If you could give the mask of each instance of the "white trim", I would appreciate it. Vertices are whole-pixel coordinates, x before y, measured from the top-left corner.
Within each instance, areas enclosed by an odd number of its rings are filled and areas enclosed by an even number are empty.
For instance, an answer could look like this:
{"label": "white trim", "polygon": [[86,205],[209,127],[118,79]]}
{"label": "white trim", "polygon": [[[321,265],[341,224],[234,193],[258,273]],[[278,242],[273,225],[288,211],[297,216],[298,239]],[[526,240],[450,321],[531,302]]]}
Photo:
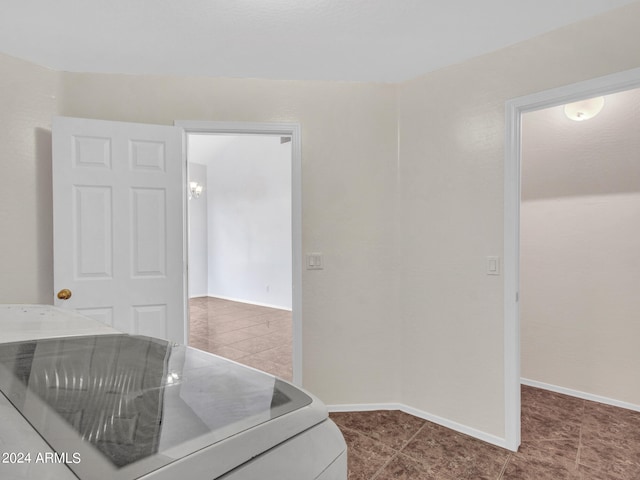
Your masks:
{"label": "white trim", "polygon": [[521,408],[520,387],[520,332],[519,309],[519,246],[520,182],[520,113],[508,101],[506,111],[505,135],[504,196],[504,254],[503,269],[504,281],[504,386],[505,409],[505,443],[510,450],[517,451],[521,442],[521,429],[520,412]]}
{"label": "white trim", "polygon": [[396,403],[383,403],[375,404],[368,403],[364,404],[345,404],[327,405],[328,412],[360,412],[367,411],[386,410],[384,411],[393,410],[402,410],[404,404]]}
{"label": "white trim", "polygon": [[189,293],[189,299],[206,298],[214,298],[231,301],[244,304],[270,308],[291,312],[293,310],[291,308],[284,306],[253,301],[249,301],[245,299],[236,298],[217,295],[213,295],[207,292],[201,293]]}
{"label": "white trim", "polygon": [[218,122],[214,121],[192,121],[176,120],[173,124],[183,129],[185,138],[185,149],[186,147],[186,134],[191,133],[220,134],[233,134],[238,135],[247,134],[292,136],[292,163],[291,167],[292,187],[291,191],[292,197],[292,310],[293,336],[293,383],[302,386],[302,242],[302,180],[301,129],[299,124],[289,123]]}
{"label": "white trim", "polygon": [[327,405],[328,412],[353,412],[383,410],[399,410],[403,412],[442,426],[466,435],[468,435],[491,444],[504,448],[508,448],[505,443],[505,439],[467,426],[414,408],[401,403],[382,403],[378,404],[349,404]]}
{"label": "white trim", "polygon": [[293,311],[290,308],[276,305],[246,300],[238,298],[215,295],[208,293],[209,294],[200,295],[205,297],[231,301],[239,303],[264,307],[288,311]]}
{"label": "white trim", "polygon": [[187,147],[183,133],[182,140],[182,177],[181,182],[183,190],[182,198],[183,230],[183,263],[182,267],[184,299],[183,302],[183,311],[184,343],[188,344],[189,340],[190,320],[190,310],[188,298],[189,294],[189,283],[188,279],[189,275],[188,266],[189,237],[188,235],[189,229],[188,206],[188,183],[189,173],[188,168]]}
{"label": "white trim", "polygon": [[516,449],[520,442],[520,325],[518,296],[519,292],[519,270],[520,240],[519,236],[521,143],[521,114],[528,112],[572,102],[587,98],[614,93],[640,87],[640,68],[613,74],[513,99],[506,102],[505,119],[504,202],[504,326],[505,424],[505,443],[510,450]]}
{"label": "white trim", "polygon": [[207,297],[209,296],[207,292],[203,292],[205,293],[189,293],[189,299],[193,299],[198,298]]}
{"label": "white trim", "polygon": [[640,412],[640,405],[635,404],[581,391],[568,388],[545,383],[529,379],[523,378],[521,380],[522,385],[529,386],[550,391],[582,399],[613,406],[626,409]]}

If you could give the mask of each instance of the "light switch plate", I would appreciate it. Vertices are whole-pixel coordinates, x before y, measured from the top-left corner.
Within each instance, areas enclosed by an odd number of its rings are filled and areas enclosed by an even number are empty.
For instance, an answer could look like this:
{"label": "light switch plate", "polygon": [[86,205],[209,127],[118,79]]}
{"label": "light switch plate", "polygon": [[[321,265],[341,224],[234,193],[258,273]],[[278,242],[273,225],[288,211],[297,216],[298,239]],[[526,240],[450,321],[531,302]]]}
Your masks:
{"label": "light switch plate", "polygon": [[500,275],[501,273],[500,262],[500,257],[496,256],[487,256],[487,274],[490,275]]}
{"label": "light switch plate", "polygon": [[324,262],[323,261],[323,254],[319,252],[312,253],[308,253],[306,256],[306,266],[307,270],[322,270]]}

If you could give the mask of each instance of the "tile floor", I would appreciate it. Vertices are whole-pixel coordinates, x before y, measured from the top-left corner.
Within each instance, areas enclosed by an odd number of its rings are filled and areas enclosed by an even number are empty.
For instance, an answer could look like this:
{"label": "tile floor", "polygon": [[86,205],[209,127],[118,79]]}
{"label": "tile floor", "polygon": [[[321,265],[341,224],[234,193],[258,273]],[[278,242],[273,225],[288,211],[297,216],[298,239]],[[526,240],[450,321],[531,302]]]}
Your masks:
{"label": "tile floor", "polygon": [[584,400],[530,387],[522,386],[522,445],[516,454],[398,411],[334,413],[330,415],[342,431],[348,444],[349,480],[476,480],[480,479],[539,480],[617,480],[640,479],[640,413]]}
{"label": "tile floor", "polygon": [[190,298],[190,332],[189,345],[262,370],[289,381],[292,379],[292,327],[291,312],[277,309],[258,306],[210,297]]}
{"label": "tile floor", "polygon": [[[580,399],[530,387],[522,386],[522,443],[518,452],[513,453],[399,411],[350,412],[329,414],[343,432],[348,446],[349,480],[640,480],[640,413]],[[263,370],[288,380],[292,377],[291,312],[207,297],[190,300],[190,345]]]}

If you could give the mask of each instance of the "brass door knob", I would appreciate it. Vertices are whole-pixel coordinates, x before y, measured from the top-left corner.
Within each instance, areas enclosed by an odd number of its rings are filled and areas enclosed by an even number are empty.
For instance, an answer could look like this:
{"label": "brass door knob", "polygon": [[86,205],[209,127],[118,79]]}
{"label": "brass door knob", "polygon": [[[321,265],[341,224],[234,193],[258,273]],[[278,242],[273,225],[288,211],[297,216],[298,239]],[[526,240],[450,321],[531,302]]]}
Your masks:
{"label": "brass door knob", "polygon": [[67,289],[61,289],[57,294],[58,299],[65,300],[69,299],[72,295],[72,294],[71,290]]}

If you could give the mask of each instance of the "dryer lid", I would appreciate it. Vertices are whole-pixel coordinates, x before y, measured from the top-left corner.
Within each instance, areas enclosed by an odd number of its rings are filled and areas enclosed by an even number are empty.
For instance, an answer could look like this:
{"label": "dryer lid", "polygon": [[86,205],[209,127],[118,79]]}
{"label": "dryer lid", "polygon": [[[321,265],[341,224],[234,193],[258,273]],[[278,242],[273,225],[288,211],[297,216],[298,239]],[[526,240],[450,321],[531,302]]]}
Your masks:
{"label": "dryer lid", "polygon": [[32,340],[0,345],[0,388],[4,394],[58,454],[57,461],[63,461],[82,479],[101,478],[128,479],[137,478],[197,451],[310,404],[312,398],[293,386],[264,373],[192,348],[149,337],[114,334]]}

